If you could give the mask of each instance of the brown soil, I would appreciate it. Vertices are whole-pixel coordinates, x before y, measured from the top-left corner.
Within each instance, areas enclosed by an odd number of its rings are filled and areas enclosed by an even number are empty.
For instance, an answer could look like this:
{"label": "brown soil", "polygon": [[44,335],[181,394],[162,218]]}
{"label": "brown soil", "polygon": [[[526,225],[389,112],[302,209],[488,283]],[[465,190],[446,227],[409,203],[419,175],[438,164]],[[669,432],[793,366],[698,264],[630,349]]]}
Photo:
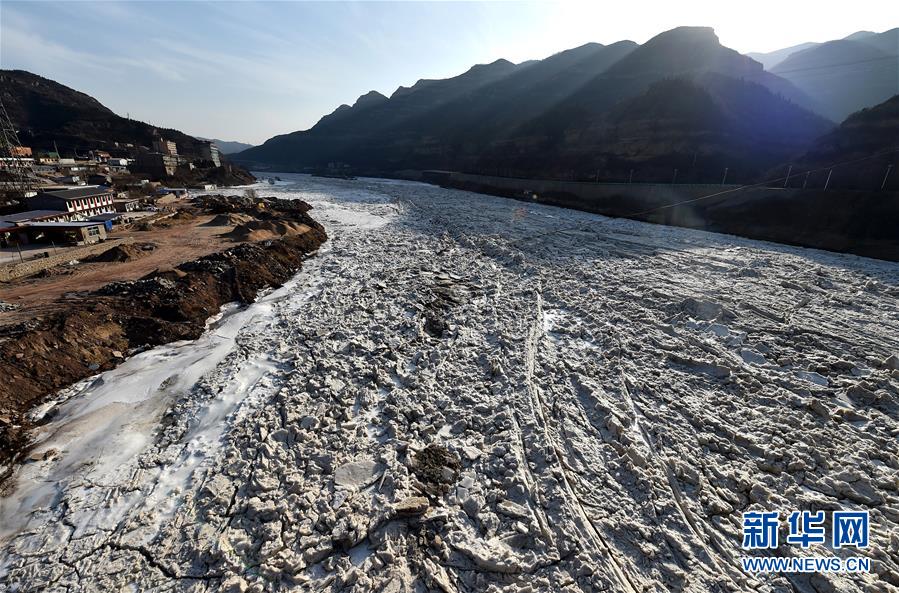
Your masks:
{"label": "brown soil", "polygon": [[188,221],[174,221],[168,228],[150,223],[148,232],[141,232],[135,227],[112,231],[110,238],[129,238],[142,243],[152,241],[157,247],[146,255],[110,266],[108,262],[102,261],[90,262],[86,260],[76,266],[62,266],[51,271],[44,277],[35,276],[7,284],[0,284],[0,301],[20,305],[19,309],[13,312],[0,312],[0,326],[27,320],[40,315],[62,297],[70,299],[76,294],[96,290],[112,281],[121,280],[135,280],[160,269],[171,269],[184,262],[217,252],[234,243],[223,236],[229,228],[205,226],[213,215],[201,214]]}
{"label": "brown soil", "polygon": [[219,214],[213,217],[209,222],[205,223],[206,226],[235,226],[249,222],[255,219],[251,215],[231,213],[226,214],[222,214]]}
{"label": "brown soil", "polygon": [[304,233],[308,231],[309,227],[300,223],[263,220],[254,220],[237,226],[229,233],[224,236],[237,241],[253,241],[268,240],[282,236],[289,236]]}
{"label": "brown soil", "polygon": [[[310,207],[303,202],[266,199],[265,216],[305,230],[262,243],[245,243],[211,254],[212,242],[204,240],[193,252],[207,250],[203,256],[184,263],[184,252],[179,259],[173,235],[167,245],[154,231],[153,238],[159,247],[147,255],[121,263],[97,263],[78,266],[72,275],[39,279],[0,289],[0,300],[23,305],[21,309],[0,314],[8,322],[0,327],[0,414],[0,466],[23,456],[29,435],[28,410],[54,392],[81,379],[114,367],[129,350],[199,337],[205,327],[205,321],[228,302],[251,302],[262,288],[281,285],[299,269],[304,258],[326,241],[325,229],[306,214]],[[212,218],[207,214],[191,218],[187,228],[178,225],[177,232],[188,236],[203,227],[214,237],[223,230],[202,226]],[[72,294],[73,285],[79,286],[83,292]],[[214,242],[221,249],[221,237]]]}
{"label": "brown soil", "polygon": [[100,262],[114,262],[121,263],[133,261],[149,255],[156,247],[156,243],[130,243],[115,246],[99,254],[82,260],[87,263]]}

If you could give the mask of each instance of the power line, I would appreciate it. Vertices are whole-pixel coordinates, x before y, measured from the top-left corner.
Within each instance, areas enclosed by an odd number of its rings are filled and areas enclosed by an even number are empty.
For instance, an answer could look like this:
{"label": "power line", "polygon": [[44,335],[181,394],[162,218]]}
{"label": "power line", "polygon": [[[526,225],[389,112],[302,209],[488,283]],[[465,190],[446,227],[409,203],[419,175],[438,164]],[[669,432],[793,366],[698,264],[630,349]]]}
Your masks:
{"label": "power line", "polygon": [[785,74],[813,70],[839,67],[886,60],[899,60],[899,56],[886,55],[886,56],[848,62],[807,67],[788,70],[777,71],[773,69],[768,71],[779,76]]}
{"label": "power line", "polygon": [[[617,216],[607,216],[607,218],[622,218],[629,219],[680,206],[720,196],[767,185],[785,180],[786,175],[778,178],[767,180],[753,184],[744,185],[697,197],[640,211],[633,212]],[[797,176],[831,169],[842,166],[856,163],[890,154],[899,153],[899,147],[855,159],[845,161],[814,169],[810,169],[797,174]],[[525,240],[531,240],[562,232],[582,230],[591,230],[597,225],[594,223],[590,225],[580,225],[572,227],[555,229],[510,242],[511,245],[516,245]],[[600,225],[605,221],[599,221]]]}

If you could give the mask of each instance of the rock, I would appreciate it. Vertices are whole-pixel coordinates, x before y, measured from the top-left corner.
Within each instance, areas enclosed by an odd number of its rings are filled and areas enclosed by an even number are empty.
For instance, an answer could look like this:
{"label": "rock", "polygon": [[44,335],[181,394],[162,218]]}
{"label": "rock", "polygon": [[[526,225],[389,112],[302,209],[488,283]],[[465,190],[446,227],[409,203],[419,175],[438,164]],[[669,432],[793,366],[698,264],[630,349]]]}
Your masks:
{"label": "rock", "polygon": [[892,370],[899,370],[899,356],[894,354],[885,359],[882,364],[883,367]]}
{"label": "rock", "polygon": [[334,481],[335,485],[349,489],[358,489],[363,488],[375,482],[384,470],[383,465],[371,460],[362,460],[344,464],[336,469],[334,473]]}
{"label": "rock", "polygon": [[397,515],[406,516],[416,516],[424,514],[428,510],[430,505],[428,499],[424,497],[409,497],[394,505],[394,511]]}
{"label": "rock", "polygon": [[507,516],[515,518],[526,518],[530,517],[530,513],[527,508],[511,501],[505,500],[497,504],[497,511]]}
{"label": "rock", "polygon": [[470,496],[461,502],[461,504],[463,509],[468,516],[473,519],[477,518],[477,516],[482,506],[475,496]]}
{"label": "rock", "polygon": [[248,589],[248,584],[242,577],[235,575],[229,577],[222,582],[220,591],[223,593],[245,593]]}

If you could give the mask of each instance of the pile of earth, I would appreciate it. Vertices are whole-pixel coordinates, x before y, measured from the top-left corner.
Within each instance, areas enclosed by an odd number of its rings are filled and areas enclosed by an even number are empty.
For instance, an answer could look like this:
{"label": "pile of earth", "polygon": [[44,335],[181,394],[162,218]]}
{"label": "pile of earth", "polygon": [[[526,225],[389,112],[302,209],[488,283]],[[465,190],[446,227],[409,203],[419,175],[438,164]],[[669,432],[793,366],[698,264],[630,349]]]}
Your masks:
{"label": "pile of earth", "polygon": [[129,262],[143,257],[156,248],[156,243],[132,243],[117,245],[99,254],[84,259],[83,261],[87,263],[106,262]]}
{"label": "pile of earth", "polygon": [[195,197],[195,204],[202,209],[215,214],[237,212],[251,214],[258,218],[268,216],[276,212],[295,212],[299,214],[304,214],[312,208],[309,204],[300,200],[290,200],[273,197],[239,196],[225,196],[221,194],[206,194]]}
{"label": "pile of earth", "polygon": [[[26,413],[49,395],[77,381],[116,366],[122,359],[122,353],[179,340],[196,339],[203,333],[207,319],[219,312],[223,305],[230,302],[248,303],[254,301],[260,289],[282,285],[299,270],[304,259],[327,239],[324,227],[305,213],[312,207],[288,202],[289,208],[281,210],[278,203],[262,200],[271,219],[291,229],[305,228],[302,234],[288,234],[267,243],[246,243],[182,264],[170,270],[158,270],[138,280],[111,283],[75,302],[63,303],[52,313],[20,324],[0,327],[0,411],[0,474],[7,473],[27,448],[31,425]],[[138,246],[128,246],[127,254],[134,256],[130,249],[142,251]]]}
{"label": "pile of earth", "polygon": [[222,214],[218,214],[203,226],[235,226],[250,222],[255,219],[253,217],[245,214],[233,213]]}
{"label": "pile of earth", "polygon": [[288,221],[262,220],[251,220],[245,223],[240,224],[223,236],[232,240],[242,242],[249,242],[269,240],[281,237],[303,234],[311,229],[305,224]]}

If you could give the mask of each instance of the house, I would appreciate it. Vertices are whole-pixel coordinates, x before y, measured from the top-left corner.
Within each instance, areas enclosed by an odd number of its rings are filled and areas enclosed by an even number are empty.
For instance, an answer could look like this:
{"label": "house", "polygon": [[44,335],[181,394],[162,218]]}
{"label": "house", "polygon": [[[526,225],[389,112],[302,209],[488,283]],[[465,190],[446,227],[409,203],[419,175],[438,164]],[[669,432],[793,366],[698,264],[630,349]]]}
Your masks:
{"label": "house", "polygon": [[8,224],[14,226],[18,225],[20,226],[30,222],[62,222],[71,220],[75,216],[71,213],[57,210],[33,210],[31,211],[21,212],[13,214],[0,215],[0,226]]}
{"label": "house", "polygon": [[32,150],[30,147],[18,146],[11,146],[10,149],[10,155],[14,157],[32,157]]}
{"label": "house", "polygon": [[58,152],[44,152],[39,154],[38,159],[39,164],[45,164],[49,165],[58,164],[60,160]]}
{"label": "house", "polygon": [[95,174],[90,174],[87,179],[87,183],[90,185],[111,185],[111,180],[109,175]]}
{"label": "house", "polygon": [[136,211],[141,209],[141,200],[137,198],[117,198],[112,201],[116,212],[123,213]]}
{"label": "house", "polygon": [[[91,222],[99,222],[104,224],[107,232],[111,232],[114,224],[119,224],[125,220],[124,214],[117,212],[112,213],[106,213],[90,217],[88,221]],[[130,220],[129,216],[128,220]]]}
{"label": "house", "polygon": [[169,193],[173,194],[178,198],[187,198],[189,194],[189,190],[185,188],[177,188],[161,187],[156,190],[157,194],[165,194]]}
{"label": "house", "polygon": [[203,160],[212,162],[215,167],[221,167],[220,152],[217,146],[211,142],[203,142],[200,147],[200,156]]}
{"label": "house", "polygon": [[111,156],[109,152],[104,151],[100,150],[97,150],[92,152],[93,159],[98,162],[102,163],[106,163],[110,160]]}
{"label": "house", "polygon": [[49,191],[44,191],[26,201],[29,206],[36,209],[55,210],[77,214],[85,217],[114,211],[112,190],[108,187],[100,185]]}
{"label": "house", "polygon": [[14,225],[10,225],[0,220],[0,248],[5,248],[24,243],[27,239],[26,237],[22,236],[21,229]]}
{"label": "house", "polygon": [[80,245],[96,243],[106,239],[106,224],[102,222],[95,222],[84,221],[80,222],[39,222],[29,223],[19,229],[27,234],[29,242],[36,243],[71,244]]}
{"label": "house", "polygon": [[106,164],[111,172],[121,173],[128,172],[128,167],[129,161],[125,158],[109,158]]}
{"label": "house", "polygon": [[52,178],[52,181],[57,184],[66,185],[80,185],[83,183],[80,176],[76,175],[68,175],[64,176],[56,176]]}

